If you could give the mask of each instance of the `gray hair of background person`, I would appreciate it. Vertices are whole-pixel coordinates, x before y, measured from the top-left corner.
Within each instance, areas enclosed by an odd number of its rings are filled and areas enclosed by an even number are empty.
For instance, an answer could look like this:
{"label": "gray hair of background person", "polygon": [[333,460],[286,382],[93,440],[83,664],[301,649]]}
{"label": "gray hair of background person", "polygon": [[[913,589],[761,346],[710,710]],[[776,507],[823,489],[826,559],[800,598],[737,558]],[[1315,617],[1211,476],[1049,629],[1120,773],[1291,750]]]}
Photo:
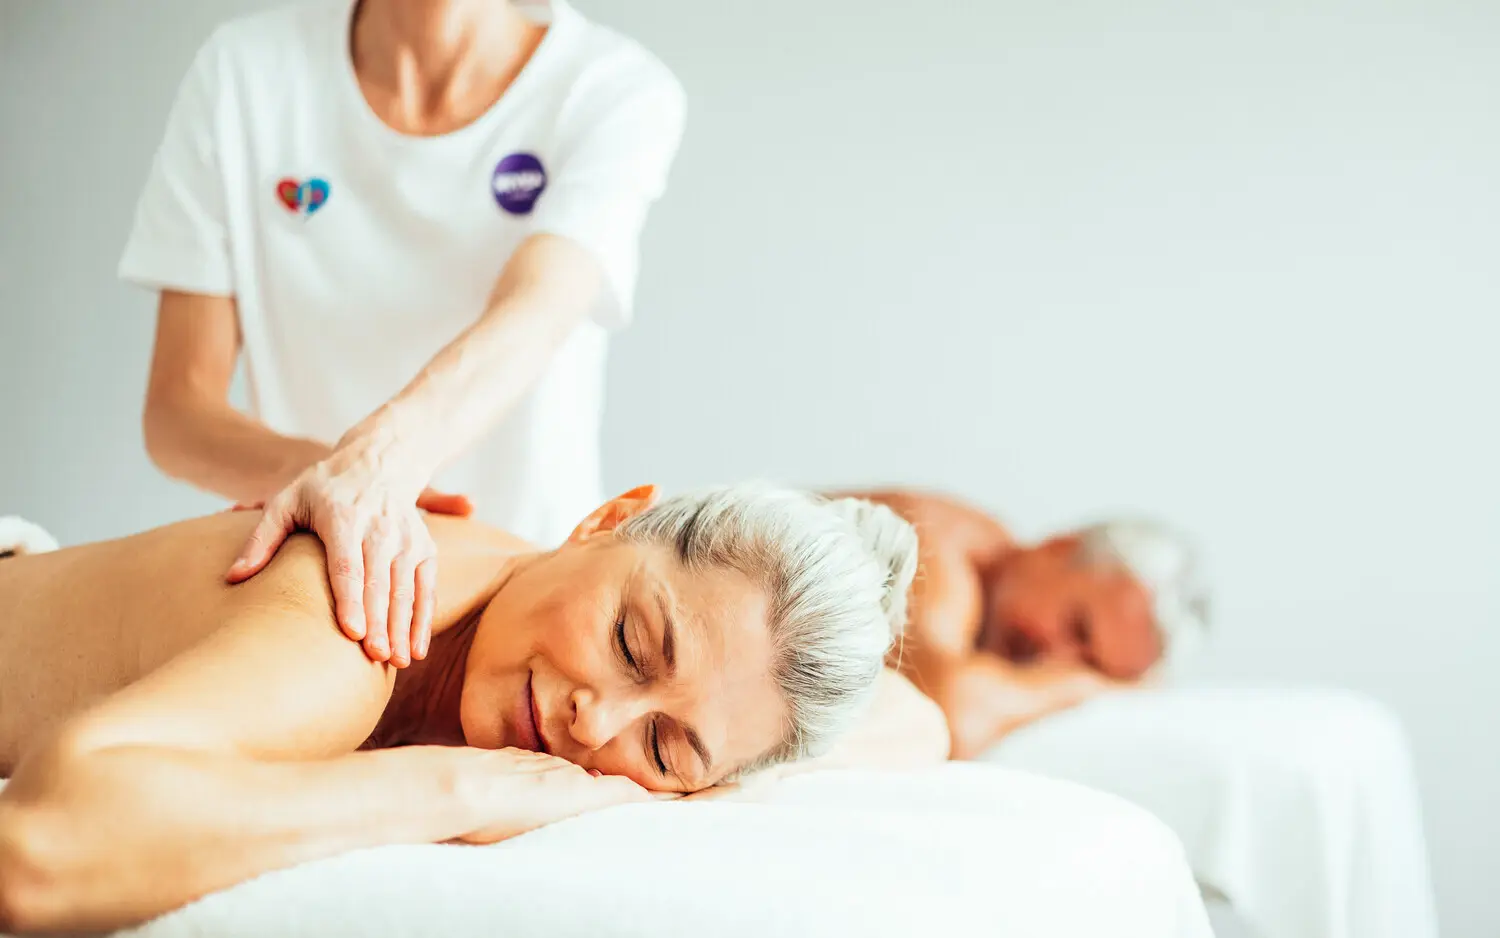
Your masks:
{"label": "gray hair of background person", "polygon": [[772,672],[788,707],[788,727],[783,741],[741,772],[747,772],[823,752],[859,718],[871,699],[885,657],[906,621],[906,597],[917,567],[916,530],[889,509],[856,499],[827,500],[806,492],[776,488],[757,483],[690,492],[666,499],[620,526],[620,537],[670,547],[689,571],[717,567],[737,570],[767,591],[773,657]]}

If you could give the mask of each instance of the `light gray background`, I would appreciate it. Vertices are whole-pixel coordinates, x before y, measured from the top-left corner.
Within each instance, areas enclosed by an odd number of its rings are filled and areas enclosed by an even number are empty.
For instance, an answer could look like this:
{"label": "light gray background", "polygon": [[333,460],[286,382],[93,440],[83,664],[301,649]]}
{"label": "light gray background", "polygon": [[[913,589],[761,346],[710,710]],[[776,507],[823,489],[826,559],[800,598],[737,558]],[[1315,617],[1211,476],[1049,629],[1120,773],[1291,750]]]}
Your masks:
{"label": "light gray background", "polygon": [[[637,325],[619,338],[612,361],[606,459],[612,489],[651,479],[672,486],[755,474],[808,483],[914,482],[951,488],[994,506],[1026,536],[1116,510],[1144,510],[1188,524],[1209,548],[1218,588],[1218,637],[1209,676],[1352,685],[1392,705],[1409,727],[1422,780],[1446,936],[1494,938],[1500,925],[1491,893],[1499,860],[1500,590],[1500,6],[1479,0],[1311,0],[921,4],[843,0],[591,0],[579,6],[653,47],[689,87],[691,114],[672,189],[649,225]],[[248,1],[0,2],[0,510],[28,514],[70,542],[120,534],[219,506],[158,476],[143,456],[138,419],[152,330],[151,300],[112,279],[130,214],[172,96],[196,45],[218,19],[266,4]]]}

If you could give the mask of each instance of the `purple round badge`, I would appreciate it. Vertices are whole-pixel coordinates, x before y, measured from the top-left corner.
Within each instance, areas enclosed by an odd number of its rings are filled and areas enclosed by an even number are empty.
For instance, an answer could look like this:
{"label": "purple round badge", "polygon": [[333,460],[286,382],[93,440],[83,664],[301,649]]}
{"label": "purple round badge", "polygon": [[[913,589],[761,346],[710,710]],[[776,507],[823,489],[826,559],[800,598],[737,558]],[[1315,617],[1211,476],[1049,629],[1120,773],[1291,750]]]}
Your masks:
{"label": "purple round badge", "polygon": [[492,178],[492,191],[499,206],[510,214],[522,215],[530,213],[547,184],[546,173],[539,159],[530,153],[514,153],[503,158],[495,167]]}

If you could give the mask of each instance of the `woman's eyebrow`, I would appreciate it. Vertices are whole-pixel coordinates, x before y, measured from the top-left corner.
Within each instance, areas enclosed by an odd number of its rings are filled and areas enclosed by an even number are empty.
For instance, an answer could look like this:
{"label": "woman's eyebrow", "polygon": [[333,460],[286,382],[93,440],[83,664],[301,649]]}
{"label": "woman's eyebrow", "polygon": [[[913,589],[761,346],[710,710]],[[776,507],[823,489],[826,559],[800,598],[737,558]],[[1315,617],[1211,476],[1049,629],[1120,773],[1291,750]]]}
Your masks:
{"label": "woman's eyebrow", "polygon": [[706,746],[694,728],[686,724],[679,724],[682,732],[687,741],[702,762],[705,776],[712,777],[712,769],[713,765],[712,758]]}
{"label": "woman's eyebrow", "polygon": [[662,620],[662,645],[661,652],[665,665],[666,675],[670,677],[675,675],[676,626],[671,602],[659,583],[654,593]]}

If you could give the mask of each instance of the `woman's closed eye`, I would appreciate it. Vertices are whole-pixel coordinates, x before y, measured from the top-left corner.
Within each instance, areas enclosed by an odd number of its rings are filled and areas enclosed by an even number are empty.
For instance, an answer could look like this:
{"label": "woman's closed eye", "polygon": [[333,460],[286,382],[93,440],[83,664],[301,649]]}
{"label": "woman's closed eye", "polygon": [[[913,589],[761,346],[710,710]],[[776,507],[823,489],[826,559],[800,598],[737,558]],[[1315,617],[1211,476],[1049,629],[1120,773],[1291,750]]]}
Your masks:
{"label": "woman's closed eye", "polygon": [[[617,652],[630,672],[639,680],[645,680],[647,676],[645,664],[638,650],[632,650],[626,615],[623,610],[617,615],[614,630],[614,640]],[[675,773],[670,770],[665,761],[660,733],[660,721],[655,719],[646,721],[644,735],[645,755],[662,777],[674,777]]]}
{"label": "woman's closed eye", "polygon": [[623,611],[617,617],[614,633],[614,637],[618,652],[625,662],[630,671],[638,677],[644,676],[643,668],[640,660],[632,650],[626,632],[626,617]]}
{"label": "woman's closed eye", "polygon": [[664,777],[671,774],[668,770],[663,759],[659,731],[659,721],[653,720],[647,724],[647,753],[654,763],[659,773]]}

